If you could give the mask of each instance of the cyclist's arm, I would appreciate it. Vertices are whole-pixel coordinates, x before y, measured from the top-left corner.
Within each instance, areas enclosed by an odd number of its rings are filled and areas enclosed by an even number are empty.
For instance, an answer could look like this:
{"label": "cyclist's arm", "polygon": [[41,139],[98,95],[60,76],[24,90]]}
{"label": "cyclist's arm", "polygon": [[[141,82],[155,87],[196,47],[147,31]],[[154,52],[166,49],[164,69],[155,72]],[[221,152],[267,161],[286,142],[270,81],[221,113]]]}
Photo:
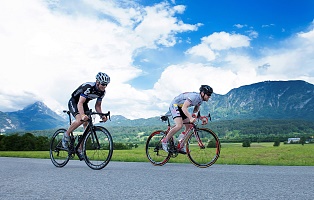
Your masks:
{"label": "cyclist's arm", "polygon": [[97,111],[95,112],[102,113],[101,105],[101,101],[96,101],[95,105],[95,109]]}
{"label": "cyclist's arm", "polygon": [[192,124],[195,120],[195,117],[194,119],[190,113],[189,114],[188,108],[191,104],[192,103],[188,100],[185,100],[184,105],[183,103],[182,110],[183,112],[187,117]]}
{"label": "cyclist's arm", "polygon": [[[95,104],[95,108],[96,112],[101,113],[102,113],[101,105],[102,101],[101,100],[97,100]],[[101,117],[104,122],[108,121],[107,120],[107,117],[104,115],[102,116]]]}
{"label": "cyclist's arm", "polygon": [[197,113],[199,111],[200,105],[196,105],[193,110],[193,113]]}

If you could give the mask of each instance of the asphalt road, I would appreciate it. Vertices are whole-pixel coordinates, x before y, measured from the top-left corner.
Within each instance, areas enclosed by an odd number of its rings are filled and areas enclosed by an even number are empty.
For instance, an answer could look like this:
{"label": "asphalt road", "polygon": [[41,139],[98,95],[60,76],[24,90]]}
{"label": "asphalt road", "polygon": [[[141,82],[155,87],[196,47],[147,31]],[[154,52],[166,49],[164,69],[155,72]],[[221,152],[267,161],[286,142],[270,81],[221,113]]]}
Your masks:
{"label": "asphalt road", "polygon": [[83,162],[71,160],[64,168],[58,168],[53,165],[49,159],[8,158],[0,157],[0,200],[15,199],[38,199],[42,200],[47,199],[120,199],[145,199],[149,200],[156,199],[223,199],[234,200],[255,199],[272,200],[283,199],[287,200],[291,199],[314,200],[314,167],[274,166],[218,165],[217,164],[205,169],[198,168],[191,164],[174,164],[168,163],[161,167],[156,167],[149,163],[121,162],[110,162],[103,170],[92,170]]}

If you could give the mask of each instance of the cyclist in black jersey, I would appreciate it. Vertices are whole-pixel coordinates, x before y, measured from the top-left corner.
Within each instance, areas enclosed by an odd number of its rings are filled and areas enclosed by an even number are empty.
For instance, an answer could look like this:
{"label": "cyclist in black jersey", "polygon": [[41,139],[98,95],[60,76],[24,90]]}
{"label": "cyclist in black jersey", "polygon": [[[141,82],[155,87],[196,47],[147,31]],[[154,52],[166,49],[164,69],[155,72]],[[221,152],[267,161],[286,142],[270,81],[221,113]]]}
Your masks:
{"label": "cyclist in black jersey", "polygon": [[[97,99],[95,104],[95,108],[96,112],[102,113],[101,105],[103,97],[105,96],[106,90],[105,90],[107,86],[110,82],[110,78],[106,73],[99,72],[96,76],[96,82],[88,82],[84,83],[77,88],[72,94],[70,99],[68,105],[69,110],[74,117],[75,117],[75,121],[71,124],[67,131],[63,134],[62,144],[64,148],[68,148],[68,146],[70,139],[69,134],[81,125],[83,125],[85,129],[87,125],[87,122],[83,123],[82,121],[87,121],[88,117],[84,112],[89,111],[88,102],[93,99]],[[105,123],[107,121],[107,117],[102,115],[102,119]],[[79,159],[83,161],[83,156],[79,154]],[[78,150],[81,151],[81,149]]]}
{"label": "cyclist in black jersey", "polygon": [[[211,96],[213,92],[213,90],[210,86],[206,85],[201,85],[199,92],[186,92],[181,94],[174,98],[170,104],[169,108],[169,112],[170,112],[175,123],[175,126],[172,127],[167,135],[162,141],[162,147],[164,151],[168,152],[168,141],[171,137],[183,127],[184,123],[194,123],[196,120],[196,114],[199,110],[200,106],[201,105],[203,101],[208,101]],[[187,149],[183,146],[179,146],[178,148],[179,152],[185,154]],[[179,140],[182,138],[186,131],[189,125],[185,124],[185,131],[182,132],[178,138]],[[193,113],[194,114],[189,114],[188,107],[194,106]],[[203,125],[207,124],[206,118],[205,117],[201,117],[202,121],[203,121]]]}

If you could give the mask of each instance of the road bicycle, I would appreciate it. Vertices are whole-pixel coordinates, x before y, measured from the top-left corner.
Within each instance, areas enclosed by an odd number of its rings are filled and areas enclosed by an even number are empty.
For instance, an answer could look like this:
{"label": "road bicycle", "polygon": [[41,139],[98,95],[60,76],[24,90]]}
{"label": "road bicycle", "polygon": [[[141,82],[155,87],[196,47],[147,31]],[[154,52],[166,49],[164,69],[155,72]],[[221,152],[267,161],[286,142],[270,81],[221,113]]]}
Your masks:
{"label": "road bicycle", "polygon": [[[180,144],[180,146],[185,145],[186,149],[186,154],[190,161],[196,166],[202,168],[206,168],[212,165],[216,162],[219,157],[221,145],[218,137],[212,130],[205,128],[199,128],[198,124],[201,118],[200,113],[197,114],[197,119],[195,123],[184,123],[190,125]],[[171,128],[171,125],[168,116],[165,115],[160,118],[163,122],[167,122],[168,126],[167,130],[158,130],[153,132],[148,138],[146,144],[146,155],[149,160],[153,165],[157,166],[161,166],[167,163],[170,160],[168,159],[177,157],[180,152],[177,147],[179,146],[176,141],[173,137],[168,141],[168,153],[162,149],[161,140],[167,135]],[[211,120],[210,113],[206,118]]]}
{"label": "road bicycle", "polygon": [[[91,110],[85,113],[88,117],[88,124],[82,135],[70,133],[70,140],[68,148],[64,148],[62,145],[62,141],[63,135],[67,130],[63,128],[59,129],[53,134],[50,145],[50,158],[53,164],[57,167],[63,167],[67,164],[69,160],[75,157],[75,153],[79,157],[78,149],[81,147],[82,149],[82,154],[86,164],[92,169],[99,170],[103,168],[110,162],[113,152],[113,142],[112,137],[109,131],[105,128],[101,126],[94,126],[93,121],[97,115],[102,116],[104,115],[110,119],[110,112],[106,113],[98,113]],[[68,114],[70,126],[72,122],[71,119],[70,112],[65,110],[63,112]]]}

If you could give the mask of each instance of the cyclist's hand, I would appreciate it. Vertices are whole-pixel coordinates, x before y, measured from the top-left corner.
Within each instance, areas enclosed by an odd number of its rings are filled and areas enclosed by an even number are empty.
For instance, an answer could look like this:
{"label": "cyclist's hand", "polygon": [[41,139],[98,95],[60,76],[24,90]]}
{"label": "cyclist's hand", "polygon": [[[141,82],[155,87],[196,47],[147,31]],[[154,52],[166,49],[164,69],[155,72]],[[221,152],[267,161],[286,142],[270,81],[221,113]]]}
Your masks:
{"label": "cyclist's hand", "polygon": [[81,120],[83,121],[87,121],[88,120],[88,116],[84,114],[81,115]]}
{"label": "cyclist's hand", "polygon": [[106,122],[107,121],[107,117],[104,115],[101,117],[103,122]]}
{"label": "cyclist's hand", "polygon": [[208,118],[205,116],[201,116],[200,118],[202,122],[202,125],[206,125],[208,122]]}
{"label": "cyclist's hand", "polygon": [[190,121],[190,123],[195,123],[196,122],[196,118],[193,117],[189,119]]}

